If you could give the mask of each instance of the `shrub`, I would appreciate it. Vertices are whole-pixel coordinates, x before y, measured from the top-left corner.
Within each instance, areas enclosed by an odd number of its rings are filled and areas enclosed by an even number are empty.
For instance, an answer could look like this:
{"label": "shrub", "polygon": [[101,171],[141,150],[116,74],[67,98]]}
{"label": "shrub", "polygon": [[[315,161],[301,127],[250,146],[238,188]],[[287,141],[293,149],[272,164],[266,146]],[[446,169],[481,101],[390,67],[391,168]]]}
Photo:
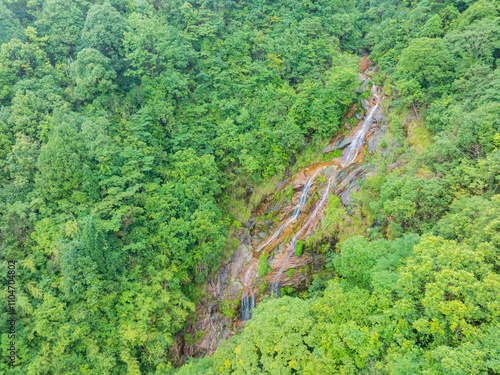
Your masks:
{"label": "shrub", "polygon": [[298,240],[296,246],[295,253],[297,257],[300,257],[303,253],[303,251],[304,241]]}
{"label": "shrub", "polygon": [[259,277],[263,278],[267,276],[268,270],[267,258],[265,254],[262,254],[259,259],[258,270]]}

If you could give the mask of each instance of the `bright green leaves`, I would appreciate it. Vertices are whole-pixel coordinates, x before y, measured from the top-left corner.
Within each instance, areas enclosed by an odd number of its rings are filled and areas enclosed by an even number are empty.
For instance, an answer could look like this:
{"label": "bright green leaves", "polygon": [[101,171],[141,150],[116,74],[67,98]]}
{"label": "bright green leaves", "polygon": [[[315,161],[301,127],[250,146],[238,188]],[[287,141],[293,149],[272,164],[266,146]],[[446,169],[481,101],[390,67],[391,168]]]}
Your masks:
{"label": "bright green leaves", "polygon": [[91,181],[90,174],[90,167],[86,162],[86,155],[83,140],[79,131],[77,123],[78,119],[76,115],[64,115],[60,117],[57,125],[50,134],[48,142],[42,149],[37,162],[37,166],[39,173],[36,180],[40,195],[44,198],[52,202],[61,199],[71,197],[77,201],[84,199],[82,195],[86,194],[85,189]]}
{"label": "bright green leaves", "polygon": [[97,95],[111,91],[114,87],[112,83],[116,76],[115,70],[111,67],[110,60],[97,50],[92,48],[85,48],[79,52],[75,62],[71,64],[70,70],[72,78],[76,85],[74,92],[76,98],[83,101],[87,100],[91,100]]}
{"label": "bright green leaves", "polygon": [[469,197],[465,196],[460,197],[450,206],[450,211],[438,224],[436,228],[439,234],[445,238],[456,240],[461,242],[465,241],[471,248],[482,252],[485,257],[485,261],[493,266],[497,273],[500,269],[500,259],[499,255],[500,247],[500,239],[499,235],[500,227],[500,221],[498,218],[498,211],[500,208],[500,195],[495,195],[489,200],[482,197],[476,196]]}
{"label": "bright green leaves", "polygon": [[256,373],[259,368],[261,372],[269,374],[286,374],[303,373],[305,363],[309,360],[313,360],[312,347],[313,340],[309,332],[313,325],[313,319],[309,311],[310,307],[308,302],[288,297],[284,297],[280,299],[273,299],[258,305],[251,320],[247,324],[242,334],[236,337],[214,355],[214,372],[224,374]]}
{"label": "bright green leaves", "polygon": [[425,349],[427,353],[422,361],[437,367],[458,366],[454,373],[466,370],[456,360],[446,363],[440,362],[450,354],[453,359],[460,351],[468,351],[467,357],[476,359],[466,359],[464,363],[477,361],[474,367],[487,368],[488,355],[479,349],[478,341],[488,332],[491,323],[495,322],[500,312],[498,301],[500,294],[500,278],[484,260],[484,254],[480,251],[475,251],[466,245],[443,240],[437,237],[428,236],[423,238],[421,242],[414,250],[414,257],[410,258],[406,266],[402,269],[399,283],[402,298],[394,305],[394,317],[397,321],[395,337],[400,346],[401,354],[409,349],[408,343],[412,341],[414,350]]}
{"label": "bright green leaves", "polygon": [[429,231],[444,214],[452,201],[453,195],[446,180],[425,176],[426,171],[420,171],[414,176],[389,176],[388,179],[382,187],[380,200],[372,203],[371,205],[374,212],[382,212],[385,217],[390,219],[390,235],[397,236],[406,231],[410,231],[424,232]]}
{"label": "bright green leaves", "polygon": [[[146,75],[154,77],[159,76],[162,72],[166,73],[164,79],[172,81],[186,79],[180,74],[180,70],[185,69],[195,56],[195,53],[190,44],[182,38],[178,29],[168,24],[168,22],[156,16],[150,17],[135,13],[129,19],[130,26],[131,30],[125,34],[125,39],[124,44],[128,52],[127,57],[131,64],[132,69],[129,69],[128,74],[132,76],[142,77]],[[175,88],[175,83],[171,88]]]}
{"label": "bright green leaves", "polygon": [[48,75],[40,79],[34,78],[20,81],[14,86],[16,93],[11,103],[11,112],[7,122],[10,126],[13,134],[24,134],[39,142],[46,143],[51,125],[53,112],[59,109],[67,107],[63,99],[63,90],[57,85],[52,76]]}
{"label": "bright green leaves", "polygon": [[108,3],[101,5],[96,4],[91,7],[87,14],[84,28],[81,35],[82,43],[84,47],[96,49],[112,61],[111,63],[115,70],[119,70],[123,66],[122,57],[124,57],[122,44],[125,31],[127,30],[126,22],[116,9]]}
{"label": "bright green leaves", "polygon": [[180,272],[179,278],[187,277],[189,273],[194,274],[198,283],[205,278],[209,269],[218,264],[218,258],[224,245],[226,231],[222,221],[221,213],[215,202],[214,196],[220,192],[218,181],[218,171],[215,165],[213,157],[207,155],[200,157],[196,156],[192,150],[188,150],[174,154],[172,158],[172,169],[168,171],[165,183],[150,196],[147,203],[147,209],[152,220],[151,224],[158,228],[158,233],[154,240],[154,245],[164,262],[175,265]]}
{"label": "bright green leaves", "polygon": [[267,256],[264,254],[262,254],[259,258],[258,269],[258,273],[260,278],[265,278],[268,272],[268,267]]}
{"label": "bright green leaves", "polygon": [[47,50],[52,60],[65,63],[69,60],[75,58],[77,46],[79,45],[81,32],[84,26],[84,13],[78,3],[74,1],[60,0],[48,0],[44,2],[42,10],[38,17],[36,24],[41,34],[47,37]]}
{"label": "bright green leaves", "polygon": [[0,2],[0,46],[5,43],[8,43],[11,39],[15,38],[21,40],[24,38],[24,35],[22,27],[19,21],[9,9],[5,5],[3,2]]}
{"label": "bright green leaves", "polygon": [[30,31],[35,34],[30,37],[28,42],[24,43],[17,39],[13,39],[8,43],[2,45],[0,55],[0,100],[4,100],[12,96],[13,90],[12,86],[18,79],[27,79],[35,77],[41,78],[50,73],[52,68],[49,64],[47,56],[45,52],[39,47],[44,43],[36,37],[36,32],[32,29]]}
{"label": "bright green leaves", "polygon": [[408,235],[404,237],[393,241],[381,240],[372,241],[368,242],[365,238],[359,237],[354,237],[347,240],[341,247],[341,255],[334,258],[333,265],[335,269],[345,281],[345,285],[350,285],[371,290],[375,286],[384,289],[386,287],[385,283],[394,287],[391,283],[392,274],[402,264],[406,261],[407,257],[411,254],[413,246],[418,243],[418,237],[414,235]]}
{"label": "bright green leaves", "polygon": [[434,97],[438,97],[443,93],[449,89],[449,85],[453,77],[453,62],[445,45],[441,39],[419,38],[413,40],[407,48],[402,53],[397,67],[398,87],[403,97],[403,101],[407,104],[416,103],[428,103],[427,96]]}
{"label": "bright green leaves", "polygon": [[83,220],[78,236],[64,247],[61,262],[62,271],[64,275],[64,288],[67,300],[71,300],[75,298],[79,299],[83,297],[96,301],[102,290],[112,288],[112,283],[116,281],[117,273],[117,269],[122,269],[121,264],[123,259],[115,249],[109,249],[104,234],[100,229],[96,227],[95,218],[88,217]]}
{"label": "bright green leaves", "polygon": [[324,364],[324,373],[331,374],[343,373],[352,374],[359,373],[359,370],[367,366],[367,362],[379,353],[379,348],[382,344],[378,333],[371,325],[369,316],[374,313],[374,306],[367,291],[356,288],[346,292],[339,283],[332,281],[326,289],[323,297],[314,302],[312,311],[318,322],[313,327],[313,333],[317,338],[319,347],[322,353],[321,360]]}

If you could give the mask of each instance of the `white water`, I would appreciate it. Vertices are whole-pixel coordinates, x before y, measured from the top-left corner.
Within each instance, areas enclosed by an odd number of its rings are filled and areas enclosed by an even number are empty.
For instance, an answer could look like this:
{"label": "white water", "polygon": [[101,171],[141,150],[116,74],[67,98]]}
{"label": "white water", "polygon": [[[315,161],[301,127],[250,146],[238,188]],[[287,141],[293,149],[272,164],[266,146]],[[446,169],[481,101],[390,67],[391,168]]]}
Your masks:
{"label": "white water", "polygon": [[258,247],[256,251],[259,252],[277,238],[278,238],[285,228],[289,226],[291,223],[297,219],[302,209],[305,205],[308,199],[310,190],[319,171],[319,168],[306,182],[298,202],[296,206],[292,212],[291,218],[284,223],[264,244]]}
{"label": "white water", "polygon": [[[325,204],[327,203],[331,188],[337,176],[337,172],[334,172],[329,179],[326,187],[323,192],[321,199],[306,222],[294,236],[290,242],[291,247],[277,274],[274,279],[274,283],[270,286],[271,292],[280,297],[280,285],[279,280],[285,267],[296,250],[297,240],[302,233],[308,230],[309,226],[314,222],[318,214]],[[365,142],[366,134],[373,122],[373,117],[380,104],[380,99],[377,92],[377,88],[374,84],[371,89],[372,95],[376,98],[376,102],[357,131],[354,139],[346,148],[342,153],[339,159],[342,167],[345,167],[353,163],[357,156],[359,151]],[[277,238],[288,225],[297,218],[308,197],[309,191],[319,170],[307,181],[307,182],[297,205],[293,212],[292,217],[273,234],[265,244],[259,247],[257,251],[259,251]]]}
{"label": "white water", "polygon": [[[240,319],[243,321],[249,320],[253,314],[253,310],[255,307],[255,299],[253,291],[251,287],[251,282],[253,267],[249,266],[247,270],[243,279],[243,284],[245,288],[246,292],[241,301],[240,306]],[[249,294],[247,290],[250,290]]]}
{"label": "white water", "polygon": [[337,174],[335,171],[329,178],[327,185],[324,191],[321,199],[307,221],[294,236],[291,241],[291,248],[288,253],[286,258],[279,270],[276,277],[275,276],[275,281],[271,287],[271,291],[275,293],[278,297],[280,295],[279,290],[279,280],[283,272],[285,266],[288,262],[291,256],[295,253],[296,249],[296,243],[298,238],[307,227],[312,223],[314,219],[325,204],[327,202],[331,188]]}
{"label": "white water", "polygon": [[376,103],[370,111],[360,128],[357,132],[355,138],[346,148],[342,153],[340,159],[342,167],[344,167],[350,164],[355,160],[360,148],[364,142],[367,132],[369,128],[372,123],[372,119],[375,112],[379,106],[380,99],[378,95],[376,86],[374,84],[371,90],[373,95],[376,99]]}
{"label": "white water", "polygon": [[252,316],[253,314],[253,310],[255,307],[255,298],[252,290],[249,295],[245,296],[241,301],[240,310],[240,319],[243,321],[249,320]]}
{"label": "white water", "polygon": [[[343,152],[340,158],[341,166],[344,167],[350,164],[355,160],[357,155],[365,140],[366,134],[372,122],[373,116],[379,105],[380,99],[377,92],[377,88],[374,84],[371,89],[372,95],[377,99],[375,104],[368,114],[358,130],[354,139]],[[275,278],[275,282],[271,286],[271,291],[275,293],[279,298],[280,294],[280,289],[279,280],[291,256],[295,253],[296,247],[296,242],[298,238],[310,225],[315,219],[320,211],[327,202],[332,185],[338,173],[334,172],[328,180],[328,184],[324,191],[321,199],[315,209],[306,222],[294,236],[291,241],[291,247],[284,262],[282,264]]]}

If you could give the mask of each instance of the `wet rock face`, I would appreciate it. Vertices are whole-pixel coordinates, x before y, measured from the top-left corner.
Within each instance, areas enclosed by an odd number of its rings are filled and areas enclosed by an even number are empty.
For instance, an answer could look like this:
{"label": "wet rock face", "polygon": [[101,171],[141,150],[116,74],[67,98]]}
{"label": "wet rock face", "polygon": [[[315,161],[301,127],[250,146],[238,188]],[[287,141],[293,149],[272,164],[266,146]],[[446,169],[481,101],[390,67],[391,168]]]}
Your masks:
{"label": "wet rock face", "polygon": [[355,136],[351,134],[351,135],[342,136],[338,138],[336,142],[325,147],[323,150],[324,153],[328,153],[333,151],[336,150],[342,150],[348,146],[353,141],[354,137]]}
{"label": "wet rock face", "polygon": [[229,271],[231,278],[236,278],[242,271],[245,265],[252,259],[253,255],[253,250],[252,246],[241,242],[237,249],[231,258],[230,262]]}
{"label": "wet rock face", "polygon": [[236,280],[230,284],[227,288],[227,290],[226,299],[230,300],[234,300],[239,299],[243,290],[243,285],[238,281]]}

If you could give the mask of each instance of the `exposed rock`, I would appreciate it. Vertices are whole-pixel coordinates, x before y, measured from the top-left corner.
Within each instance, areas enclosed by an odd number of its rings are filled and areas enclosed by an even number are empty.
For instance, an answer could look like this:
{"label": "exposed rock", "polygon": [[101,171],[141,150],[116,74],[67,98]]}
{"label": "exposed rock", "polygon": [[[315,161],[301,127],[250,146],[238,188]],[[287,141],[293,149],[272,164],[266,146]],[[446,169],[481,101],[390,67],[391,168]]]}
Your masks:
{"label": "exposed rock", "polygon": [[399,160],[396,162],[388,165],[386,169],[387,172],[390,172],[395,169],[398,168],[402,167],[402,166],[407,164],[410,162],[406,161]]}
{"label": "exposed rock", "polygon": [[247,199],[251,197],[249,196],[251,196],[253,192],[253,188],[250,187],[246,189],[246,195]]}
{"label": "exposed rock", "polygon": [[359,64],[360,66],[360,71],[363,75],[367,70],[373,63],[372,61],[368,60],[368,56],[366,54],[361,60]]}
{"label": "exposed rock", "polygon": [[[289,173],[290,173],[287,167],[288,175],[288,176],[277,184],[275,188],[275,190],[277,190],[281,188],[289,179]],[[286,173],[285,171],[285,175],[286,177]]]}
{"label": "exposed rock", "polygon": [[328,153],[334,150],[334,145],[330,144],[326,146],[322,151],[324,153]]}
{"label": "exposed rock", "polygon": [[380,105],[375,112],[374,111],[373,118],[374,122],[380,123],[384,121],[384,114],[383,110]]}
{"label": "exposed rock", "polygon": [[253,255],[253,248],[249,245],[244,244],[240,244],[235,252],[231,258],[230,262],[229,273],[232,278],[236,278],[243,269],[248,262],[252,259]]}
{"label": "exposed rock", "polygon": [[[367,172],[368,165],[362,161],[366,152],[374,152],[385,130],[385,122],[379,96],[380,90],[375,85],[368,100],[362,100],[361,104],[366,113],[357,126],[349,130],[346,134],[339,136],[322,150],[326,153],[336,150],[343,150],[349,158],[331,158],[328,162],[315,164],[301,170],[295,175],[283,180],[278,184],[276,193],[268,197],[254,214],[257,218],[251,217],[241,230],[236,235],[240,243],[230,260],[222,263],[216,275],[206,283],[206,292],[210,295],[203,298],[196,311],[196,323],[187,327],[184,332],[194,338],[197,332],[203,331],[205,335],[196,343],[188,345],[180,339],[177,343],[178,358],[197,357],[213,353],[221,340],[228,337],[244,324],[241,319],[250,319],[253,305],[259,301],[257,292],[262,285],[262,280],[258,275],[259,258],[265,253],[268,265],[273,269],[265,276],[271,290],[275,290],[287,285],[299,290],[306,286],[310,270],[319,270],[320,266],[312,253],[296,256],[295,247],[299,240],[304,241],[313,234],[324,216],[329,196],[334,193],[349,210],[351,203],[351,192],[360,190],[359,182]],[[227,305],[224,299],[234,301],[240,298],[240,316],[232,319],[222,313],[222,307]],[[294,190],[292,199],[280,199],[282,190],[290,187]],[[369,88],[371,82],[365,78],[362,87]],[[350,116],[361,109],[351,106]],[[366,60],[364,69],[371,71]]]}
{"label": "exposed rock", "polygon": [[236,280],[230,284],[227,289],[227,292],[226,299],[230,300],[234,300],[239,299],[240,295],[243,290],[243,285],[238,281]]}
{"label": "exposed rock", "polygon": [[359,89],[356,90],[356,92],[361,93],[365,91],[369,88],[370,82],[371,81],[367,78],[365,78],[361,84],[359,88]]}
{"label": "exposed rock", "polygon": [[378,146],[379,145],[383,135],[386,133],[386,129],[385,124],[384,126],[378,127],[368,141],[367,146],[367,151],[370,155],[374,154]]}
{"label": "exposed rock", "polygon": [[252,231],[255,227],[255,217],[253,216],[251,216],[248,221],[244,226],[250,231]]}
{"label": "exposed rock", "polygon": [[236,236],[238,238],[239,242],[245,244],[249,245],[251,241],[250,235],[248,230],[243,229],[239,231]]}
{"label": "exposed rock", "polygon": [[332,166],[328,166],[324,167],[323,174],[325,176],[328,178],[338,169],[338,166],[336,165],[330,165]]}

